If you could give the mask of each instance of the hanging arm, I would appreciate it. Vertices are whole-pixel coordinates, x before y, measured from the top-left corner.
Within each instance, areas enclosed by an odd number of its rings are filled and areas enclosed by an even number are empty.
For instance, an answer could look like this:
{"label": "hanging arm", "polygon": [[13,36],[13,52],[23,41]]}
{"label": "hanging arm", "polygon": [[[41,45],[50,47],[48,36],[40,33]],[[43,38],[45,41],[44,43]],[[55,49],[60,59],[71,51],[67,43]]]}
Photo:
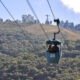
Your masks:
{"label": "hanging arm", "polygon": [[53,40],[57,39],[56,38],[56,35],[60,33],[60,27],[59,29],[60,20],[58,19],[54,19],[54,23],[55,21],[58,27],[58,31],[56,32],[54,32],[54,39]]}

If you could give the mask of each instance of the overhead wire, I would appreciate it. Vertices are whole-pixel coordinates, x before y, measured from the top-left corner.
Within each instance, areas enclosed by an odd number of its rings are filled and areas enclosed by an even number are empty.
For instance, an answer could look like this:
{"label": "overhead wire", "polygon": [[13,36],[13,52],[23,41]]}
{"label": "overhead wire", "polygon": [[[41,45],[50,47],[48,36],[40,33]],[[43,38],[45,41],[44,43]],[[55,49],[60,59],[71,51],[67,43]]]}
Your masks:
{"label": "overhead wire", "polygon": [[[29,33],[27,30],[25,35],[23,28],[22,30],[21,26],[22,27],[19,23],[15,22],[17,25],[18,26],[21,28],[21,32],[22,31],[24,36],[28,36],[27,37],[30,44],[31,44],[34,51],[34,52],[37,51],[31,40],[29,36],[28,37]],[[5,9],[13,20],[14,22],[15,20],[15,19],[9,10],[2,1],[3,0],[0,0],[0,2]],[[27,35],[26,35],[26,34],[27,34]]]}
{"label": "overhead wire", "polygon": [[53,17],[54,18],[56,18],[54,14],[50,4],[48,0],[47,1],[48,4]]}
{"label": "overhead wire", "polygon": [[34,10],[30,2],[28,1],[30,0],[26,0],[26,2],[31,10],[35,17],[39,22],[39,24],[41,28],[44,33],[44,35],[45,35],[48,40],[49,38],[49,37],[46,32],[39,20],[37,15]]}
{"label": "overhead wire", "polygon": [[15,20],[13,16],[8,9],[4,4],[2,1],[3,0],[0,0],[1,3],[5,9],[11,17],[14,21]]}

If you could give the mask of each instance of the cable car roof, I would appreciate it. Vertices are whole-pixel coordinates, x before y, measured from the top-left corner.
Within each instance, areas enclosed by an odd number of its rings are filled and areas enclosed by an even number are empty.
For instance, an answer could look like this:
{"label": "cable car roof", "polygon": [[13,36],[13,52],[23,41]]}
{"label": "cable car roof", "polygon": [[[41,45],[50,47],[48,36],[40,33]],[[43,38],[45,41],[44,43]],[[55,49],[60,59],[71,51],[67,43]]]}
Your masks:
{"label": "cable car roof", "polygon": [[51,40],[53,41],[49,40],[45,42],[47,43],[45,44],[49,44],[60,45],[61,43],[61,42],[57,40]]}

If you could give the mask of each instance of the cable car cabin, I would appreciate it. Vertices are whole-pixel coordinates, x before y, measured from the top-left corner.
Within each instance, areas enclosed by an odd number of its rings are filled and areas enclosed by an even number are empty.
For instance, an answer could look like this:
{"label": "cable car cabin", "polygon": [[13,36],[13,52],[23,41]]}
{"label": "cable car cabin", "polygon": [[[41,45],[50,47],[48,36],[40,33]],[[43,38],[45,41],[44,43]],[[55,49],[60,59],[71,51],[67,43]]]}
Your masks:
{"label": "cable car cabin", "polygon": [[56,40],[50,41],[50,40],[45,43],[48,45],[48,49],[46,53],[46,55],[48,63],[51,63],[58,64],[60,59],[61,53],[61,42],[60,42]]}

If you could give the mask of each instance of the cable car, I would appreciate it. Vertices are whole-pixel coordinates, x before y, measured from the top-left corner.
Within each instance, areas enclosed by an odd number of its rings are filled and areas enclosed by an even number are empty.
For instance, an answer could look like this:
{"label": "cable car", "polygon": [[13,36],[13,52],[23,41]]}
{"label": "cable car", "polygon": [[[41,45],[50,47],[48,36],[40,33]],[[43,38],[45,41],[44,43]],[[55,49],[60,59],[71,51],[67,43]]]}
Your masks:
{"label": "cable car", "polygon": [[53,41],[50,40],[45,43],[48,45],[48,49],[46,53],[46,55],[48,63],[54,63],[58,64],[61,56],[61,42],[57,40],[51,40]]}
{"label": "cable car", "polygon": [[53,21],[56,22],[58,27],[58,31],[54,33],[54,37],[53,40],[50,40],[46,41],[46,43],[48,46],[48,48],[46,52],[46,55],[48,63],[51,63],[58,64],[61,56],[61,42],[57,40],[56,39],[56,35],[59,34],[60,30],[59,25],[60,22],[59,19],[57,19]]}

